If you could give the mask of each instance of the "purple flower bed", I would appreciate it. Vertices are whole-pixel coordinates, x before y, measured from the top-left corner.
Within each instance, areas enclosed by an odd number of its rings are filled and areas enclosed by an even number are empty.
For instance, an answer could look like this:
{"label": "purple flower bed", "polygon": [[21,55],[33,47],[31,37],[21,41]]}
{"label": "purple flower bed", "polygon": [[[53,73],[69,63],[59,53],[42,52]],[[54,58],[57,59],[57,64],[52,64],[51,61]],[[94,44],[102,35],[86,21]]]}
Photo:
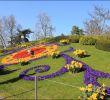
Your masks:
{"label": "purple flower bed", "polygon": [[60,53],[71,52],[73,52],[75,49],[72,47],[68,48],[70,49],[60,52]]}
{"label": "purple flower bed", "polygon": [[50,68],[48,65],[44,65],[40,66],[34,67],[38,69],[35,70],[36,74],[37,72],[40,73],[48,71]]}
{"label": "purple flower bed", "polygon": [[[69,72],[68,71],[65,67],[62,67],[62,68],[55,72],[47,75],[41,76],[37,76],[37,79],[40,80],[44,80],[48,78],[53,78],[57,76],[59,76],[65,73],[65,72]],[[27,72],[32,69],[35,68],[45,67],[45,71],[49,70],[47,67],[47,65],[41,65],[39,66],[32,67],[28,69],[27,69],[20,73],[19,77],[25,80],[35,80],[35,77],[33,76],[26,75]],[[67,64],[71,63],[72,59],[73,58],[65,54],[59,54],[66,60],[66,64]],[[48,67],[49,67],[49,66],[48,65]],[[35,71],[36,71],[36,70],[35,69]]]}
{"label": "purple flower bed", "polygon": [[11,54],[17,52],[17,50],[9,50],[11,51],[7,51],[3,52],[3,55],[6,55]]}
{"label": "purple flower bed", "polygon": [[70,44],[62,44],[56,43],[57,46],[66,46]]}
{"label": "purple flower bed", "polygon": [[[51,74],[45,75],[44,76],[37,76],[37,78],[38,80],[44,80],[48,78],[54,78],[55,76],[58,76],[64,73],[67,72],[67,69],[63,67],[59,70],[58,71]],[[34,68],[37,68],[38,66],[35,67],[32,67],[23,71],[19,76],[21,78],[25,80],[35,80],[35,77],[33,76],[26,75],[27,72],[32,69]],[[47,68],[47,65],[39,65],[46,68],[46,69],[45,71],[48,71],[49,69]],[[49,66],[48,66],[49,67]],[[48,70],[47,69],[48,69]],[[36,71],[36,70],[35,71]],[[38,70],[37,71],[38,71]]]}
{"label": "purple flower bed", "polygon": [[[110,78],[110,74],[108,73],[106,73],[99,71],[93,69],[88,66],[85,71],[84,74],[84,82],[86,85],[91,83],[92,84],[95,86],[100,86],[102,85],[97,82],[98,77],[99,78]],[[110,94],[110,88],[108,87],[106,87],[106,90],[107,94]]]}

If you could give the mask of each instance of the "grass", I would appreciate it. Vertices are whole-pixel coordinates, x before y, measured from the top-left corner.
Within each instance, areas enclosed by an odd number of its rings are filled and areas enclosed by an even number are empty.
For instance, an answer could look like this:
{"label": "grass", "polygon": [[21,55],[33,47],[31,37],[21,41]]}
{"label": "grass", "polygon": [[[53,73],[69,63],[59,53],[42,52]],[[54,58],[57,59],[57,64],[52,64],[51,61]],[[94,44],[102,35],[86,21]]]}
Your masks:
{"label": "grass", "polygon": [[[19,74],[24,70],[30,67],[36,66],[39,65],[43,65],[45,64],[50,66],[50,70],[47,72],[42,73],[38,73],[38,75],[45,75],[49,74],[58,70],[63,66],[65,65],[65,61],[63,58],[53,59],[50,57],[34,61],[30,64],[25,66],[22,66],[19,64],[7,67],[5,70],[6,71],[7,69],[7,73],[5,72],[0,73],[0,96],[6,97],[4,98],[7,99],[34,99],[34,81],[26,81],[18,78]],[[83,72],[79,73],[74,75],[68,72],[58,77],[54,77],[56,78],[49,79],[42,81],[38,81],[38,99],[71,99],[76,100],[80,93],[81,93],[78,88],[79,87],[84,86],[83,80],[84,74]],[[91,66],[92,68],[105,72],[110,73],[110,64],[109,60],[110,56],[110,52],[109,52],[98,50],[93,46],[86,46],[75,43],[73,43],[67,46],[62,46],[58,48],[61,51],[68,49],[70,47],[78,48],[86,50],[90,56],[85,58],[78,58],[74,56],[73,55],[71,52],[65,53],[80,60]],[[106,79],[98,79],[98,80],[101,84],[104,83],[108,86],[110,86],[110,80]],[[29,74],[33,73],[33,71],[31,71],[27,74]],[[1,56],[0,61],[2,58]],[[57,82],[59,83],[56,83]]]}

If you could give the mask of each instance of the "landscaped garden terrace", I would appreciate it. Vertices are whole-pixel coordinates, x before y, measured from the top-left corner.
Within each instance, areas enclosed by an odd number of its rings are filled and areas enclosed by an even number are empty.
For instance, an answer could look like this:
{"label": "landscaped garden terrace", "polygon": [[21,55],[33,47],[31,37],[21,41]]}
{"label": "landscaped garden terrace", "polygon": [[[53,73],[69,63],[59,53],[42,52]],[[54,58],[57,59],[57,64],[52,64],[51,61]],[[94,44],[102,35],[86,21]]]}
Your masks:
{"label": "landscaped garden terrace", "polygon": [[[34,44],[34,46],[28,47],[28,46],[20,49],[1,53],[0,56],[0,64],[1,62],[0,69],[0,97],[6,99],[34,99],[35,95],[35,76],[37,76],[37,93],[38,99],[77,99],[84,100],[88,99],[89,100],[93,100],[110,99],[109,97],[110,93],[110,60],[110,52],[105,51],[97,49],[98,48],[96,47],[101,48],[98,44],[100,44],[99,40],[96,46],[96,43],[94,47],[95,40],[93,39],[94,40],[87,45],[83,44],[84,40],[82,37],[78,42],[80,43],[73,42],[67,39],[62,39],[58,42],[46,43],[38,44]],[[34,52],[34,54],[33,54],[27,51],[30,50]],[[90,37],[88,40],[91,39]]]}

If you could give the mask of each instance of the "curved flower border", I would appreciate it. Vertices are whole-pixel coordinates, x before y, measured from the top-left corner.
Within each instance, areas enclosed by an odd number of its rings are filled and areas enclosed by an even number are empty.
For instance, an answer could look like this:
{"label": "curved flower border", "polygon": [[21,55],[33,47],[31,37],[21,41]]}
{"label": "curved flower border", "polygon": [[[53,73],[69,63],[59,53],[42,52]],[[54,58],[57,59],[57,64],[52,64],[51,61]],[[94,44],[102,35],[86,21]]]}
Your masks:
{"label": "curved flower border", "polygon": [[[47,75],[42,76],[38,76],[37,79],[40,80],[44,80],[48,78],[53,78],[57,76],[61,76],[59,75],[66,73],[64,72],[68,72],[68,70],[64,67],[62,67],[62,68],[55,72]],[[36,67],[32,67],[28,69],[27,69],[20,73],[19,77],[25,80],[35,80],[35,77],[27,75],[26,74],[28,71]],[[60,56],[61,56],[66,60],[66,64],[67,64],[71,63],[72,59],[73,58],[65,54],[60,54]],[[40,65],[43,66],[47,66],[45,65]],[[38,66],[37,65],[37,67],[38,67]]]}

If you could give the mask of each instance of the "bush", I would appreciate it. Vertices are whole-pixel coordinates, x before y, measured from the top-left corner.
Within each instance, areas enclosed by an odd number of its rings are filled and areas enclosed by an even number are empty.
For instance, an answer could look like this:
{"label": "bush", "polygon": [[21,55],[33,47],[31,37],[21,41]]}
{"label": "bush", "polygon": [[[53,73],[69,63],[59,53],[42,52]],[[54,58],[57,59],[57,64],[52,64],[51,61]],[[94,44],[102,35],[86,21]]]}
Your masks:
{"label": "bush", "polygon": [[0,48],[0,53],[2,53],[6,50]]}
{"label": "bush", "polygon": [[83,36],[85,37],[81,37],[79,41],[80,44],[87,45],[95,45],[96,41],[97,40],[92,37],[88,36]]}
{"label": "bush", "polygon": [[75,43],[79,43],[79,41],[81,37],[80,35],[73,35],[75,36],[70,36],[69,38],[70,42]]}
{"label": "bush", "polygon": [[49,53],[48,51],[48,56],[51,56],[53,58],[59,58],[60,56],[60,52],[58,51],[50,51]]}
{"label": "bush", "polygon": [[81,58],[85,57],[87,54],[85,50],[77,49],[72,53],[75,55]]}
{"label": "bush", "polygon": [[109,51],[110,53],[110,40],[100,39],[102,40],[97,40],[97,43],[96,41],[95,47],[100,50]]}
{"label": "bush", "polygon": [[59,43],[64,44],[69,44],[69,40],[67,39],[63,39],[59,41],[61,42]]}
{"label": "bush", "polygon": [[21,64],[21,66],[27,65],[31,63],[27,61],[22,61]]}

